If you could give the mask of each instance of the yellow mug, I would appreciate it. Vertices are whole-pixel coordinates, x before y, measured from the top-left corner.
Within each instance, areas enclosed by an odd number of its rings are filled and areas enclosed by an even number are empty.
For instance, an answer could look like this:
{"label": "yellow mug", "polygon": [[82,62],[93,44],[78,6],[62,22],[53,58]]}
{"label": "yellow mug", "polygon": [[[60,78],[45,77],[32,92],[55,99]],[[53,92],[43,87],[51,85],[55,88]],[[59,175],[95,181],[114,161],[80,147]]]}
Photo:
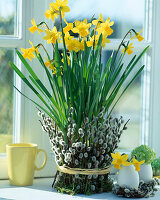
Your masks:
{"label": "yellow mug", "polygon": [[[11,185],[22,186],[32,185],[33,184],[34,172],[36,170],[40,170],[45,166],[47,159],[47,153],[43,150],[38,148],[37,144],[32,144],[18,143],[16,144],[8,144],[6,147],[7,154],[8,158],[8,174],[10,182]],[[45,158],[43,163],[41,167],[37,167],[35,163],[36,162],[36,158],[39,152],[43,152],[45,156]]]}

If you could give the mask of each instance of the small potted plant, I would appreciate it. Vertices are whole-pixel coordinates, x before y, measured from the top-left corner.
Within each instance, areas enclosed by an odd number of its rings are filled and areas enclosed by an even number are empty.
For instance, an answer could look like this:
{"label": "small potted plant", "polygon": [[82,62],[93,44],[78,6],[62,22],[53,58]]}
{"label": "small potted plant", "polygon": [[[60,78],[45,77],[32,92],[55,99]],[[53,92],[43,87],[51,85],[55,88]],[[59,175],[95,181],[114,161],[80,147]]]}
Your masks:
{"label": "small potted plant", "polygon": [[153,172],[153,175],[159,177],[160,177],[160,158],[156,158],[151,164]]}
{"label": "small potted plant", "polygon": [[136,158],[139,162],[143,160],[145,160],[144,164],[142,165],[140,170],[139,172],[139,176],[140,180],[143,180],[144,182],[148,182],[152,180],[153,174],[153,173],[152,169],[151,164],[155,158],[156,156],[155,152],[148,146],[146,145],[142,145],[136,148],[132,151],[131,157]]}

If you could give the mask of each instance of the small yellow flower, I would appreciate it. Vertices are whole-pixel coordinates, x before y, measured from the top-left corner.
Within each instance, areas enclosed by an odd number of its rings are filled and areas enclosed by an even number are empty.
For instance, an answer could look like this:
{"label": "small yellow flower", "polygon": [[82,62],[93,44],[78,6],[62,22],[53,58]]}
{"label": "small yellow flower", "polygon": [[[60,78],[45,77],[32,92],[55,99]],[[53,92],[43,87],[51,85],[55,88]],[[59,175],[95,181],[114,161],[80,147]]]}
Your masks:
{"label": "small yellow flower", "polygon": [[59,42],[59,37],[61,36],[61,32],[57,32],[57,30],[55,26],[52,30],[52,31],[48,29],[45,29],[46,36],[43,37],[43,38],[45,41],[46,39],[48,44],[52,43],[55,44],[56,40]]}
{"label": "small yellow flower", "polygon": [[[99,14],[99,18],[97,20],[94,20],[92,21],[93,25],[97,26],[97,29],[100,26],[100,23],[104,23],[103,17],[102,14]],[[101,22],[99,23],[99,22]]]}
{"label": "small yellow flower", "polygon": [[47,9],[47,11],[45,13],[46,18],[50,19],[48,20],[52,19],[54,23],[55,19],[55,17],[56,19],[59,13],[60,12],[56,10],[52,4],[51,2],[49,5],[49,9]]}
{"label": "small yellow flower", "polygon": [[121,167],[121,165],[128,166],[132,165],[132,163],[128,162],[127,163],[128,155],[128,154],[120,156],[122,155],[118,152],[115,154],[111,153],[112,158],[114,159],[112,163],[116,169],[120,169]]}
{"label": "small yellow flower", "polygon": [[38,27],[36,24],[34,17],[31,21],[31,23],[33,26],[29,28],[29,30],[32,34],[37,30],[40,35],[40,32],[43,32],[43,30],[39,28]]}
{"label": "small yellow flower", "polygon": [[32,42],[29,40],[29,44],[30,43],[32,47],[31,47],[35,53],[36,52],[38,55],[39,53],[38,48],[36,48],[34,47]]}
{"label": "small yellow flower", "polygon": [[73,23],[68,23],[64,18],[64,20],[67,25],[67,26],[63,28],[63,30],[64,34],[68,32],[72,29],[73,29]]}
{"label": "small yellow flower", "polygon": [[25,49],[21,48],[21,50],[23,53],[22,57],[23,56],[25,59],[27,58],[31,61],[32,58],[35,58],[35,55],[33,54],[34,50],[31,48]]}
{"label": "small yellow flower", "polygon": [[78,52],[79,49],[78,46],[79,41],[76,39],[71,39],[67,40],[66,44],[69,51],[73,51]]}
{"label": "small yellow flower", "polygon": [[144,160],[139,162],[139,161],[134,158],[133,157],[133,162],[132,163],[135,167],[136,172],[137,171],[140,171],[140,165],[144,163],[146,161]]}
{"label": "small yellow flower", "polygon": [[56,3],[52,2],[54,3],[51,3],[51,5],[55,10],[59,12],[59,9],[61,9],[62,18],[64,18],[65,14],[65,12],[69,12],[70,10],[70,8],[66,5],[68,4],[68,0],[63,0],[65,1],[60,0],[56,0]]}
{"label": "small yellow flower", "polygon": [[132,45],[134,44],[132,43],[130,44],[125,48],[121,50],[123,51],[120,51],[126,53],[124,54],[128,53],[128,55],[132,54],[133,52],[132,48],[134,48]]}
{"label": "small yellow flower", "polygon": [[81,21],[75,20],[75,27],[71,30],[75,33],[80,33],[78,34],[82,37],[86,37],[85,36],[89,35],[89,28],[91,27],[91,23],[87,23],[87,19],[84,19],[84,20],[80,22]]}
{"label": "small yellow flower", "polygon": [[[110,43],[110,40],[105,36],[103,36],[101,46],[104,47],[105,47],[106,43]],[[90,37],[89,36],[89,41],[86,42],[87,46],[89,47],[93,46],[94,38],[94,36]],[[95,38],[95,47],[96,47],[99,39],[99,35],[96,35]]]}
{"label": "small yellow flower", "polygon": [[105,34],[110,35],[113,33],[113,29],[110,28],[110,25],[111,27],[114,23],[112,20],[110,23],[110,19],[109,16],[105,22],[100,24],[99,28],[97,28],[98,33],[101,34],[101,33],[105,35]]}
{"label": "small yellow flower", "polygon": [[137,38],[140,43],[144,38],[140,35],[143,30],[143,28],[141,31],[136,33],[134,37],[131,38],[132,41],[134,38]]}
{"label": "small yellow flower", "polygon": [[[67,54],[67,57],[68,65],[70,65],[70,58]],[[63,53],[61,53],[62,57],[61,61],[64,63],[63,57]]]}
{"label": "small yellow flower", "polygon": [[54,64],[54,60],[51,60],[51,61],[47,59],[48,60],[44,63],[46,67],[48,67],[51,71],[52,69],[52,73],[55,74],[56,74],[56,69]]}

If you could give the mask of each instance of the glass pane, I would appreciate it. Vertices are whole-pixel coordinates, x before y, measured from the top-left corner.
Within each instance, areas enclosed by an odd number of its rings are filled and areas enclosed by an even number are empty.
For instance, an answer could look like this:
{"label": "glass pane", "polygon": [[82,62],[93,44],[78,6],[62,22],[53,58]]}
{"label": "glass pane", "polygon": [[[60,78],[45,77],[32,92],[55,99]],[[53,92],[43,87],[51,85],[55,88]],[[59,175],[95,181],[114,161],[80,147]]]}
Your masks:
{"label": "glass pane", "polygon": [[114,0],[110,1],[102,0],[84,0],[78,1],[80,0],[76,0],[72,1],[69,1],[69,5],[71,9],[70,13],[66,13],[66,20],[72,23],[74,19],[81,20],[85,18],[87,18],[89,22],[93,15],[95,15],[94,17],[98,18],[100,12],[103,16],[104,20],[108,17],[110,17],[112,21],[116,22],[115,23],[113,27],[114,33],[109,37],[112,38],[122,38],[129,29],[133,28],[138,31],[139,31],[144,27],[145,9],[145,0],[136,0],[132,1],[124,0]]}
{"label": "glass pane", "polygon": [[0,35],[16,35],[16,20],[17,22],[16,17],[17,16],[16,13],[17,1],[15,0],[0,0]]}
{"label": "glass pane", "polygon": [[[118,117],[122,116],[126,122],[129,118],[130,120],[127,126],[128,129],[124,131],[122,135],[120,140],[121,140],[119,147],[121,149],[132,149],[138,146],[140,143],[141,113],[142,109],[141,105],[142,93],[142,84],[141,78],[143,78],[143,71],[136,79],[132,85],[130,86],[126,92],[122,97],[114,109],[114,111],[112,114],[112,116],[120,118]],[[121,89],[119,95],[127,85],[133,76],[143,64],[142,65],[143,61],[142,59],[137,65],[131,74],[128,78],[129,79],[124,82],[124,86]],[[125,55],[124,61],[123,61],[125,64],[121,72],[121,75],[129,62],[134,55],[135,53],[138,57],[139,52],[134,49],[134,53],[130,55]],[[106,63],[106,61],[111,54],[113,52],[109,51],[103,51],[103,56],[102,58],[104,63]]]}
{"label": "glass pane", "polygon": [[5,147],[7,143],[11,143],[12,142],[13,122],[13,71],[9,65],[9,62],[14,60],[14,50],[4,49],[5,48],[0,48],[0,153],[4,153],[5,151]]}

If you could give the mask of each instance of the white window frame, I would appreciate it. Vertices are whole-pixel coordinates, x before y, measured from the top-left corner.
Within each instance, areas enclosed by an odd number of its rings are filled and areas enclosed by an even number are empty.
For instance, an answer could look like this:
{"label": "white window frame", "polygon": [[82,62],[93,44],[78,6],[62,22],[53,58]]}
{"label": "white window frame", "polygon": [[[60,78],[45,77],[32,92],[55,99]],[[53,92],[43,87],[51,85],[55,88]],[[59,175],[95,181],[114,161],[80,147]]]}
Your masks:
{"label": "white window frame", "polygon": [[[158,132],[160,132],[160,124],[158,119],[160,112],[160,105],[158,101],[160,98],[160,91],[158,83],[159,79],[160,70],[159,63],[159,56],[160,40],[159,36],[160,30],[160,11],[160,0],[147,0],[146,3],[147,12],[146,17],[146,29],[145,36],[147,40],[140,43],[136,42],[134,43],[134,47],[141,50],[145,48],[149,43],[150,49],[146,57],[146,63],[150,59],[149,56],[151,56],[151,65],[149,65],[145,71],[144,81],[148,84],[144,86],[143,92],[144,92],[143,105],[146,109],[143,109],[142,124],[142,129],[143,133],[141,139],[142,144],[148,144],[153,147],[156,153],[160,154],[159,142],[157,138],[158,138]],[[29,101],[16,92],[15,99],[16,97],[15,111],[16,115],[14,132],[16,133],[15,135],[14,142],[32,142],[37,143],[39,147],[46,150],[48,155],[48,159],[47,166],[41,171],[34,174],[39,177],[44,176],[53,176],[56,170],[51,151],[49,140],[48,136],[42,132],[40,124],[38,122],[38,117],[36,113],[35,105],[34,105]],[[8,43],[8,38],[2,37],[0,35],[0,47],[15,47],[20,49],[21,47],[26,48],[29,46],[29,40],[34,41],[36,45],[37,43],[38,34],[31,35],[27,28],[31,26],[30,21],[34,16],[36,22],[39,22],[45,20],[44,14],[51,0],[22,0],[22,8],[23,12],[21,17],[22,23],[24,23],[22,31],[22,37],[18,38],[11,38]],[[7,178],[7,165],[6,154],[0,156],[0,178]],[[20,78],[16,78],[16,85],[19,87],[20,84],[20,90],[31,97],[32,97],[32,92],[23,84],[21,84]],[[110,44],[107,45],[106,50],[116,49],[121,41],[118,39],[112,39]],[[36,72],[43,81],[45,81],[45,76],[42,74],[40,74],[38,68],[39,64],[36,60],[34,65],[31,66],[35,67]],[[52,50],[47,44],[47,49],[51,56]],[[22,71],[26,73],[23,67],[22,66]],[[54,24],[51,22],[52,26]],[[145,137],[148,136],[148,139]]]}

